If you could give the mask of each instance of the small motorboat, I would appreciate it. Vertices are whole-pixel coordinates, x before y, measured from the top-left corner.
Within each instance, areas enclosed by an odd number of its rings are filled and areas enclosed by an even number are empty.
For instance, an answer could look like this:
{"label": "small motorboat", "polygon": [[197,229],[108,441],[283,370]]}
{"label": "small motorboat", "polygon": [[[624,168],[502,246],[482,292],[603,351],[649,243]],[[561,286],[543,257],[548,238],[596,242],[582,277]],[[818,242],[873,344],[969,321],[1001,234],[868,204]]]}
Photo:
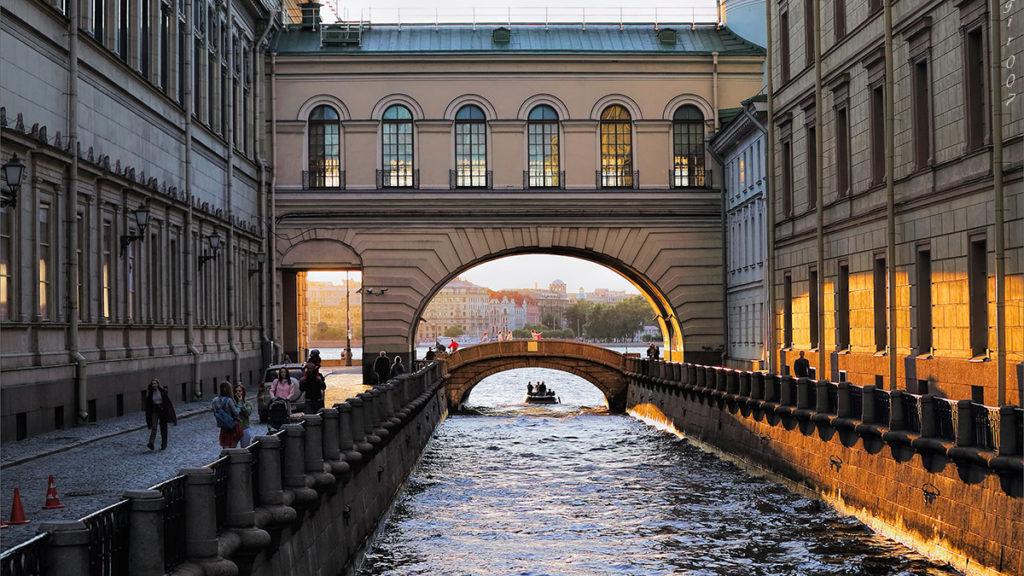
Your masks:
{"label": "small motorboat", "polygon": [[526,403],[539,404],[556,404],[560,403],[558,398],[555,394],[553,390],[548,390],[543,393],[528,393],[525,399]]}

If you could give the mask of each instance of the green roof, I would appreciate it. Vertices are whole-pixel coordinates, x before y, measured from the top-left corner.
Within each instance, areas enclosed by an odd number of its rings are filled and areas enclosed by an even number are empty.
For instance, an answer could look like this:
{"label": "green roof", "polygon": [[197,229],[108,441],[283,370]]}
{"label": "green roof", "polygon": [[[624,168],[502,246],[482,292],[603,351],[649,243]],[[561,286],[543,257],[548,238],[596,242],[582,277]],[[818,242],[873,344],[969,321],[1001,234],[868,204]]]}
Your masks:
{"label": "green roof", "polygon": [[733,108],[729,108],[719,109],[718,113],[719,117],[719,121],[720,125],[724,127],[726,125],[734,118],[742,113],[742,107],[737,107]]}
{"label": "green roof", "polygon": [[500,27],[455,25],[374,25],[363,26],[359,44],[321,44],[321,31],[292,25],[278,32],[272,42],[271,50],[280,54],[553,54],[711,54],[764,56],[764,49],[743,39],[725,27],[719,28],[712,24],[696,25],[692,30],[689,24],[675,26],[661,25],[659,29],[673,28],[677,34],[673,44],[662,44],[653,24],[587,25],[585,29],[580,25],[512,24],[509,42],[493,42],[492,33]]}

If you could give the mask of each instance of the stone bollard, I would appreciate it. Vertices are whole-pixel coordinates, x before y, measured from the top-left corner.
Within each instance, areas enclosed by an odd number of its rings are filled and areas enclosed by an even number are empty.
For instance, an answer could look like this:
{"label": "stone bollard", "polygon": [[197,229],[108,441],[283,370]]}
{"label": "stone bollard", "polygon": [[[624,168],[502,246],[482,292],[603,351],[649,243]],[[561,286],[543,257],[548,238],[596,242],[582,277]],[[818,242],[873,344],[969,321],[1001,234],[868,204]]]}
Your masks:
{"label": "stone bollard", "polygon": [[749,398],[756,400],[764,400],[764,383],[765,375],[760,372],[754,372],[750,374],[750,389]]}
{"label": "stone bollard", "polygon": [[904,392],[900,390],[892,390],[890,393],[890,429],[897,431],[905,430],[906,426],[903,407],[904,400],[903,396]]}
{"label": "stone bollard", "polygon": [[726,391],[728,394],[735,395],[739,393],[739,374],[737,370],[728,370],[726,373]]}
{"label": "stone bollard", "polygon": [[352,407],[347,401],[333,405],[338,413],[339,419],[338,423],[339,429],[339,450],[343,453],[346,460],[350,462],[361,460],[361,454],[355,450],[352,431]]}
{"label": "stone bollard", "polygon": [[717,391],[726,392],[728,388],[727,380],[728,378],[728,373],[727,369],[719,367],[715,367],[714,372],[715,384],[715,388]]}
{"label": "stone bollard", "polygon": [[747,371],[743,371],[738,374],[739,381],[738,388],[738,395],[742,397],[749,397],[751,390],[751,372]]}
{"label": "stone bollard", "polygon": [[815,411],[821,414],[833,414],[835,409],[831,405],[829,392],[833,384],[827,380],[819,380],[815,383],[816,393],[816,402]]}
{"label": "stone bollard", "polygon": [[162,493],[157,490],[130,490],[123,494],[124,498],[130,500],[128,558],[128,573],[134,576],[164,576],[164,501]]}
{"label": "stone bollard", "polygon": [[292,492],[295,504],[302,505],[312,504],[318,497],[316,491],[308,487],[305,472],[305,443],[306,431],[302,424],[287,424],[283,426],[284,433],[284,443],[282,447],[283,457],[283,480],[284,488]]}
{"label": "stone bollard", "polygon": [[227,526],[233,528],[249,528],[254,526],[255,517],[253,503],[252,469],[253,455],[246,449],[235,448],[222,451],[228,458],[227,519]]}
{"label": "stone bollard", "polygon": [[878,424],[877,420],[878,416],[875,412],[875,402],[874,398],[876,387],[873,385],[866,385],[862,387],[862,407],[861,422],[867,424]]}
{"label": "stone bollard", "polygon": [[800,377],[797,381],[797,392],[796,405],[798,409],[813,409],[814,407],[810,405],[810,390],[813,385],[813,381],[806,377]]}
{"label": "stone bollard", "polygon": [[281,481],[282,477],[282,467],[280,450],[281,446],[281,438],[277,435],[271,436],[257,436],[259,454],[258,461],[258,484],[257,488],[260,504],[266,506],[281,505],[284,501]]}
{"label": "stone bollard", "polygon": [[858,418],[859,415],[852,414],[852,405],[851,384],[845,381],[837,383],[837,417],[845,419]]}
{"label": "stone bollard", "polygon": [[215,471],[209,468],[187,468],[178,473],[186,476],[185,517],[185,541],[186,555],[190,560],[201,561],[217,558],[218,552],[215,483]]}
{"label": "stone bollard", "polygon": [[1018,436],[1018,426],[1017,419],[1021,417],[1016,406],[1007,406],[999,407],[999,445],[998,452],[999,456],[1011,456],[1019,453],[1021,440]]}
{"label": "stone bollard", "polygon": [[796,401],[794,394],[794,379],[790,376],[782,376],[778,378],[779,388],[779,404],[783,406],[794,406]]}
{"label": "stone bollard", "polygon": [[[50,533],[50,539],[46,550],[47,568],[45,572],[45,576],[80,576],[84,574],[90,574],[89,555],[90,532],[85,523],[79,520],[42,523],[38,531]],[[159,558],[161,564],[162,575],[162,554]]]}
{"label": "stone bollard", "polygon": [[369,454],[373,452],[373,447],[367,440],[363,422],[364,414],[364,401],[358,396],[351,398],[346,401],[351,407],[352,411],[351,427],[355,449],[364,454]]}
{"label": "stone bollard", "polygon": [[340,449],[339,412],[335,407],[321,409],[323,445],[323,459],[330,461],[338,460],[342,458]]}
{"label": "stone bollard", "polygon": [[368,442],[375,447],[379,447],[387,436],[387,432],[381,427],[380,414],[380,405],[379,392],[376,388],[362,393],[365,408],[364,413],[364,431]]}
{"label": "stone bollard", "polygon": [[921,412],[920,415],[920,428],[919,433],[921,437],[926,438],[938,436],[939,431],[937,424],[936,403],[940,400],[933,396],[927,394],[921,396],[920,401]]}
{"label": "stone bollard", "polygon": [[764,398],[765,402],[778,403],[781,396],[778,376],[774,374],[768,374],[764,376]]}
{"label": "stone bollard", "polygon": [[[972,401],[968,399],[957,400],[957,433],[955,441],[957,446],[966,447],[975,445],[975,433],[974,405]],[[936,399],[936,401],[945,401]]]}
{"label": "stone bollard", "polygon": [[305,432],[304,445],[304,469],[307,476],[313,479],[315,487],[328,487],[336,484],[336,479],[332,474],[325,472],[325,463],[323,455],[323,445],[324,441],[323,428],[323,420],[320,414],[303,416]]}

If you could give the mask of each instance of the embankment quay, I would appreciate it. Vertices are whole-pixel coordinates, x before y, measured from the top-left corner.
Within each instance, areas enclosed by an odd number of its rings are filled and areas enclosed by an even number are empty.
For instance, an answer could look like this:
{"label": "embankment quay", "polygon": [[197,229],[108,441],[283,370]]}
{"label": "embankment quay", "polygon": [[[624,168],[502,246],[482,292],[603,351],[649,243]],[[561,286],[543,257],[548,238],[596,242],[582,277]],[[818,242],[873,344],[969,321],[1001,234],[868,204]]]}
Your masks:
{"label": "embankment quay", "polygon": [[[589,353],[588,345],[559,341],[501,343],[509,368],[547,365],[584,376],[600,389],[610,404],[642,420],[678,432],[726,457],[800,485],[875,529],[970,574],[1021,574],[1022,486],[1021,409],[992,409],[965,402],[850,385],[710,367]],[[258,437],[250,448],[227,450],[207,466],[187,468],[149,490],[127,490],[123,502],[80,520],[46,524],[37,538],[4,554],[3,574],[342,574],[352,570],[439,425],[478,381],[466,374],[493,372],[497,359],[490,345],[474,346],[289,425],[276,434]]]}

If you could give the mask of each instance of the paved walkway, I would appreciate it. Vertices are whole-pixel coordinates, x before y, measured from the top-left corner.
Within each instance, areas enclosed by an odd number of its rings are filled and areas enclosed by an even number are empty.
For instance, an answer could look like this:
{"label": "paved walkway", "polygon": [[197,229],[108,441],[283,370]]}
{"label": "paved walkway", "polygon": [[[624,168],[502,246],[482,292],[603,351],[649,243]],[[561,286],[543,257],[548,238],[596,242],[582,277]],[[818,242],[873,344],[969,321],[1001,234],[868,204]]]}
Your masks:
{"label": "paved walkway", "polygon": [[[79,519],[119,501],[125,491],[150,487],[173,477],[183,468],[201,467],[218,459],[221,449],[218,443],[218,430],[211,414],[210,399],[175,405],[179,423],[168,427],[168,449],[151,451],[146,446],[149,432],[141,412],[86,425],[47,433],[24,440],[0,444],[0,516],[5,521],[10,519],[14,488],[18,488],[29,524],[14,526],[0,530],[0,550],[6,550],[34,536],[42,522]],[[342,401],[363,390],[360,367],[341,367],[328,370],[326,405]],[[66,508],[43,511],[49,475],[53,475],[59,499]],[[265,434],[266,428],[253,414],[252,435]],[[254,390],[248,390],[247,397],[255,398]]]}

